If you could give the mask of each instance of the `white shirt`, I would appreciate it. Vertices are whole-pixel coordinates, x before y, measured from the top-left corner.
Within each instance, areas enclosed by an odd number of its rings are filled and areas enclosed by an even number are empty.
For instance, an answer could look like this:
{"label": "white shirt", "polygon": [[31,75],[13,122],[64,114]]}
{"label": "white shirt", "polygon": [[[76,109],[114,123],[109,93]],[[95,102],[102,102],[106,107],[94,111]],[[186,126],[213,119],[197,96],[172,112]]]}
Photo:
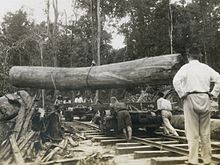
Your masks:
{"label": "white shirt", "polygon": [[38,112],[40,113],[40,118],[44,117],[45,113],[45,110],[42,108],[38,108]]}
{"label": "white shirt", "polygon": [[188,92],[209,92],[210,90],[210,83],[213,82],[216,84],[211,92],[211,94],[217,97],[220,92],[220,76],[217,72],[207,65],[199,62],[198,60],[192,60],[187,64],[183,65],[174,77],[173,81],[173,85],[175,89],[179,96],[179,97],[183,97]]}
{"label": "white shirt", "polygon": [[78,98],[77,96],[74,101],[76,103],[83,103],[83,98],[81,97]]}
{"label": "white shirt", "polygon": [[62,100],[56,99],[54,105],[58,105],[62,104],[63,101]]}
{"label": "white shirt", "polygon": [[157,108],[161,110],[172,110],[172,106],[170,101],[161,97],[161,99],[160,97],[157,101]]}

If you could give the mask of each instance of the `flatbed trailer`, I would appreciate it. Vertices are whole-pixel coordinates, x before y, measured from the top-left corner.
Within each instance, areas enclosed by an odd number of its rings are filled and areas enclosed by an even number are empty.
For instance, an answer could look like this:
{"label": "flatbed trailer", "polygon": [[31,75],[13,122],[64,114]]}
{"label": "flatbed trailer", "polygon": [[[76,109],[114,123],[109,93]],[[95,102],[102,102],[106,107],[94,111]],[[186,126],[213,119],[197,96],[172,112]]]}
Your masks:
{"label": "flatbed trailer", "polygon": [[[99,116],[96,116],[95,122],[99,125],[101,130],[105,133],[107,134],[112,133],[117,133],[118,129],[117,128],[117,120],[115,115],[106,115],[110,110],[111,109],[109,103],[99,104],[78,103],[74,103],[72,104],[64,104],[59,107],[63,110],[63,113],[66,121],[73,121],[74,117],[79,117],[79,119],[84,120],[92,120],[95,115],[96,115],[98,111],[100,114]],[[146,129],[147,132],[151,133],[162,125],[162,118],[160,114],[161,113],[155,113],[154,110],[154,105],[151,101],[150,103],[126,103],[129,112],[131,116],[132,124],[133,129],[137,129],[142,128]]]}

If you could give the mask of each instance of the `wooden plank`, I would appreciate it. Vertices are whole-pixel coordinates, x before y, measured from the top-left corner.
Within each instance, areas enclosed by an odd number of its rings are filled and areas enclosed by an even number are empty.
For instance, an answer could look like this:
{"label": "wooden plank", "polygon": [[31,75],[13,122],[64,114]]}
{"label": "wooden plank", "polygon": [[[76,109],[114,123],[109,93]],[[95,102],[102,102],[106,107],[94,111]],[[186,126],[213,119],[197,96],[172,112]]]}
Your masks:
{"label": "wooden plank", "polygon": [[72,139],[72,137],[68,137],[68,141],[69,141],[72,147],[75,147],[79,145],[79,144]]}
{"label": "wooden plank", "polygon": [[48,67],[20,66],[15,66],[11,68],[9,74],[11,82],[14,86],[19,87],[30,87],[35,88],[54,89],[54,85],[57,89],[75,89],[73,90],[89,88],[94,89],[100,89],[124,87],[141,85],[150,84],[171,84],[172,78],[176,72],[180,67],[182,62],[182,58],[180,54],[170,54],[168,55],[164,55],[140,59],[118,63],[104,65],[91,67],[69,68]]}
{"label": "wooden plank", "polygon": [[212,149],[212,154],[220,154],[220,148],[215,148],[217,149]]}
{"label": "wooden plank", "polygon": [[25,135],[23,139],[23,141],[18,141],[21,143],[19,144],[18,142],[20,150],[22,150],[24,147],[33,136],[37,134],[35,133],[37,132],[31,131]]}
{"label": "wooden plank", "polygon": [[25,165],[25,162],[23,158],[19,148],[18,147],[17,143],[16,142],[15,136],[13,133],[12,136],[11,134],[9,138],[11,145],[12,149],[16,163],[18,165],[23,165],[24,164]]}
{"label": "wooden plank", "polygon": [[14,126],[15,137],[17,141],[19,138],[19,136],[21,132],[24,120],[25,120],[26,109],[24,103],[21,103],[21,106],[19,111],[18,114],[16,121],[15,128]]}
{"label": "wooden plank", "polygon": [[85,136],[90,135],[96,135],[94,136],[99,135],[104,135],[102,133],[98,132],[90,132],[85,134],[87,135]]}
{"label": "wooden plank", "polygon": [[91,139],[93,142],[100,142],[102,140],[108,140],[119,139],[116,137],[106,137],[102,136],[104,137],[97,136],[99,137],[95,137]]}
{"label": "wooden plank", "polygon": [[152,158],[151,161],[151,165],[166,165],[177,164],[181,164],[185,162],[186,160],[187,162],[187,157],[185,156],[181,157],[168,157],[156,158]]}
{"label": "wooden plank", "polygon": [[171,141],[156,141],[157,143],[164,144],[178,144],[179,142],[180,141],[173,140]]}
{"label": "wooden plank", "polygon": [[134,151],[134,159],[145,158],[160,157],[168,156],[172,156],[177,155],[177,154],[167,151],[163,151],[159,150],[157,151]]}
{"label": "wooden plank", "polygon": [[[34,135],[35,133],[36,135],[36,133],[32,131],[30,132],[23,137],[17,140],[19,141],[17,143],[21,151],[23,148]],[[3,159],[7,158],[11,153],[11,150],[10,145],[7,145],[4,149],[4,151],[0,154],[0,158]]]}
{"label": "wooden plank", "polygon": [[40,162],[26,163],[26,165],[46,165],[53,164],[51,165],[58,163],[73,163],[84,159],[87,157],[76,157],[78,158],[74,158],[64,159],[56,160],[44,162]]}
{"label": "wooden plank", "polygon": [[116,147],[127,147],[140,146],[144,146],[142,144],[138,143],[132,143],[128,142],[130,143],[118,143],[117,142]]}
{"label": "wooden plank", "polygon": [[43,162],[48,161],[52,158],[54,154],[58,152],[62,147],[63,149],[64,144],[66,143],[67,139],[63,139],[59,144],[60,147],[56,147],[47,155],[42,159]]}
{"label": "wooden plank", "polygon": [[98,137],[107,137],[104,135],[86,135],[88,134],[85,135],[86,139],[94,139]]}
{"label": "wooden plank", "polygon": [[162,138],[145,138],[146,140],[157,141],[162,141],[164,139]]}
{"label": "wooden plank", "polygon": [[26,110],[27,111],[26,114],[27,114],[25,119],[21,133],[20,137],[21,136],[22,136],[27,132],[30,127],[31,122],[30,121],[35,110],[33,107],[32,109],[32,107],[34,103],[35,97],[36,99],[36,93],[35,95],[30,102],[27,103]]}
{"label": "wooden plank", "polygon": [[188,148],[188,144],[169,144],[169,146],[175,147]]}
{"label": "wooden plank", "polygon": [[100,141],[101,145],[111,145],[122,142],[125,143],[123,142],[127,142],[127,140],[125,139],[113,139],[111,140],[102,140]]}
{"label": "wooden plank", "polygon": [[117,155],[122,154],[129,154],[134,152],[135,151],[145,151],[154,150],[156,149],[150,146],[134,146],[132,147],[117,147],[116,150],[116,154],[119,154]]}

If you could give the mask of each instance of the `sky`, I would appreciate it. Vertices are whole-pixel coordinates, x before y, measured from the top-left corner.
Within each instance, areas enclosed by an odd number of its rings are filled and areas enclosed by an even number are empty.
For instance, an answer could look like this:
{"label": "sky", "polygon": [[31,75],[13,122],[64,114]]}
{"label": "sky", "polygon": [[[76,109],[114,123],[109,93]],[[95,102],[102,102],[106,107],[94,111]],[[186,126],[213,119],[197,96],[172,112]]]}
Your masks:
{"label": "sky", "polygon": [[[30,20],[35,20],[35,22],[47,21],[46,20],[46,16],[44,11],[46,8],[46,1],[44,0],[0,0],[1,4],[0,9],[0,22],[2,22],[4,16],[7,12],[11,12],[13,13],[18,10],[22,8],[28,13],[28,16]],[[70,19],[73,15],[72,11],[71,10],[72,0],[58,0],[59,20],[60,18],[62,22],[63,21],[65,20],[64,12],[68,13],[67,14],[67,19]],[[124,36],[116,34],[118,33],[114,31],[114,33],[112,30],[112,39],[111,44],[113,47],[113,48],[117,49],[121,48],[125,46],[123,42],[124,40]],[[53,15],[51,13],[51,19],[53,19]],[[51,11],[53,10],[51,9],[50,9]]]}
{"label": "sky", "polygon": [[[0,0],[1,4],[0,9],[0,21],[1,23],[4,16],[7,12],[12,12],[12,13],[22,8],[28,13],[28,16],[30,20],[34,20],[37,22],[46,21],[46,16],[44,12],[44,11],[46,8],[46,1],[44,0]],[[67,13],[67,19],[69,19],[71,18],[73,14],[71,10],[72,0],[58,0],[59,16],[59,20],[60,18],[62,22],[63,21],[65,20],[64,11]],[[117,34],[117,32],[113,31],[111,31],[113,38],[111,42],[111,44],[113,47],[113,48],[117,49],[121,48],[125,46],[123,42],[124,40],[124,36]],[[177,0],[171,0],[173,2]]]}

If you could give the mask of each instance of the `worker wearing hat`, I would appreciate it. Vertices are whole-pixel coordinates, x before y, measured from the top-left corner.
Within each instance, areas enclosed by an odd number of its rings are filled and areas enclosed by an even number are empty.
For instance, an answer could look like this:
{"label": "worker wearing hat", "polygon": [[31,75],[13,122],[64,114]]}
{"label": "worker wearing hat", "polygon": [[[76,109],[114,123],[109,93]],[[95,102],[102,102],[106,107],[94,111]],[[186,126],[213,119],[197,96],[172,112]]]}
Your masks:
{"label": "worker wearing hat", "polygon": [[123,131],[124,134],[127,141],[129,142],[131,140],[132,136],[132,123],[130,114],[128,110],[127,109],[127,105],[126,107],[125,103],[119,102],[118,101],[116,97],[111,97],[110,101],[111,101],[110,105],[112,108],[116,113],[117,120],[118,124],[118,132]]}
{"label": "worker wearing hat", "polygon": [[[183,103],[185,126],[186,136],[187,138],[189,150],[188,160],[188,164],[198,164],[199,146],[199,140],[201,140],[201,154],[204,164],[211,164],[211,152],[210,129],[210,97],[217,97],[220,92],[220,76],[217,72],[207,65],[199,62],[201,55],[199,48],[194,45],[189,51],[188,56],[189,63],[186,64],[181,67],[174,77],[173,82],[174,87],[179,96],[179,97],[183,99]],[[210,85],[211,81],[215,83],[214,87],[210,92]]]}

